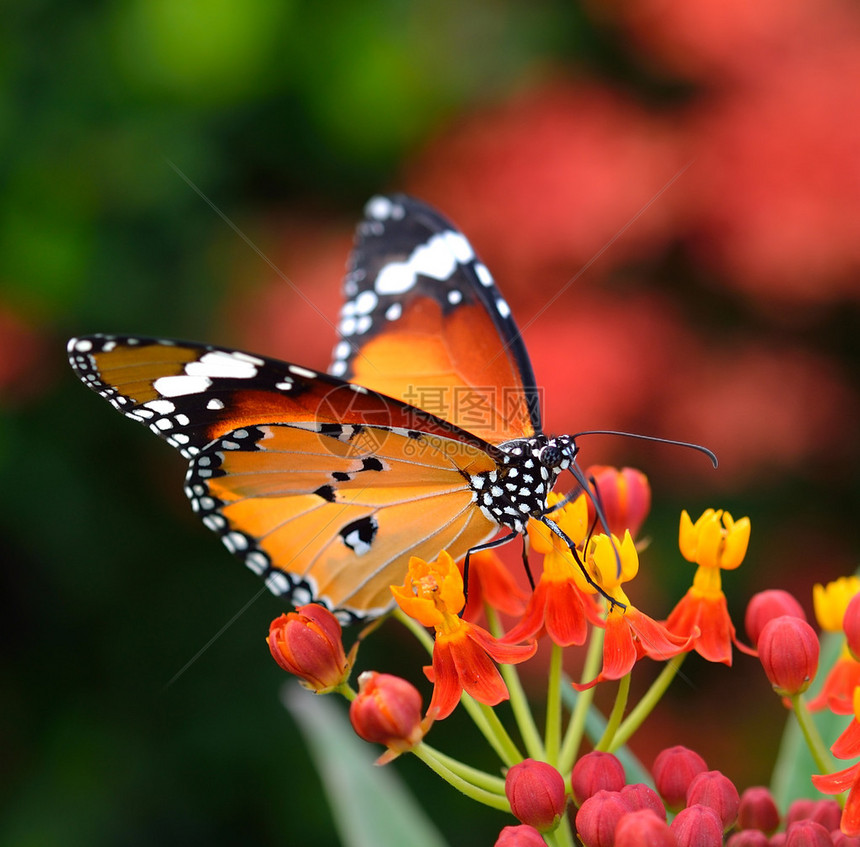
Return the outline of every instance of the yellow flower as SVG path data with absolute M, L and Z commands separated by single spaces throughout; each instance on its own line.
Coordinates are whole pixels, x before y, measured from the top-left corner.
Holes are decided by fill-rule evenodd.
M 706 568 L 733 569 L 738 567 L 743 560 L 747 550 L 750 533 L 750 519 L 745 517 L 735 522 L 728 512 L 721 510 L 707 509 L 694 524 L 685 509 L 682 513 L 679 534 L 679 544 L 682 555 L 689 561 Z
M 637 575 L 639 566 L 638 553 L 628 529 L 621 543 L 615 536 L 597 535 L 590 539 L 586 553 L 587 565 L 597 583 L 616 600 L 624 604 L 628 602 L 620 587 L 622 583 L 630 581 Z
M 853 576 L 842 577 L 823 586 L 819 584 L 814 585 L 813 590 L 814 609 L 817 621 L 823 630 L 839 633 L 842 629 L 844 615 L 849 602 L 860 589 L 860 578 Z
M 391 590 L 400 608 L 408 615 L 427 627 L 442 627 L 453 623 L 450 619 L 458 614 L 465 604 L 463 580 L 458 568 L 447 551 L 442 551 L 436 561 L 428 562 L 418 557 L 411 557 L 405 582 L 403 586 L 391 586 Z

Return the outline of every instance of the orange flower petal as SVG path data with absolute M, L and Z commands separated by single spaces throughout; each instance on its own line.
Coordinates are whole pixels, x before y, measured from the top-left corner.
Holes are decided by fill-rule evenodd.
M 854 712 L 853 703 L 853 692 L 860 684 L 860 663 L 848 656 L 843 656 L 838 659 L 829 672 L 820 693 L 807 704 L 811 711 L 817 711 L 826 707 L 837 714 L 850 714 Z

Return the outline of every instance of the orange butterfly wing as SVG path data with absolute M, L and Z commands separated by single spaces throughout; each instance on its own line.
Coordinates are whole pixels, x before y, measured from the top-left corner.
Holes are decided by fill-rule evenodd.
M 402 581 L 410 555 L 433 559 L 443 548 L 460 557 L 499 528 L 476 507 L 470 477 L 496 469 L 495 447 L 441 419 L 396 400 L 303 367 L 225 348 L 129 337 L 93 336 L 70 341 L 69 358 L 79 378 L 128 417 L 144 424 L 190 459 L 185 491 L 198 515 L 276 594 L 289 596 L 296 604 L 316 599 L 339 611 L 346 622 L 380 614 L 393 605 L 388 585 Z
M 365 219 L 359 226 L 344 289 L 347 297 L 339 325 L 340 340 L 329 372 L 415 405 L 495 443 L 530 436 L 541 430 L 537 391 L 529 359 L 509 308 L 464 236 L 435 211 L 410 197 L 376 197 L 367 204 Z

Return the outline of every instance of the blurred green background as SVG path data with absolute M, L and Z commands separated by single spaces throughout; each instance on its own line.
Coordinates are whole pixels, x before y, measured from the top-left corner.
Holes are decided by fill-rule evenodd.
M 832 0 L 786 4 L 626 2 L 279 2 L 275 0 L 129 0 L 107 3 L 8 0 L 4 5 L 0 79 L 0 444 L 3 633 L 0 691 L 0 842 L 12 845 L 337 844 L 322 790 L 294 725 L 277 700 L 282 678 L 262 642 L 270 620 L 282 610 L 192 517 L 181 490 L 182 459 L 78 385 L 64 361 L 68 336 L 98 331 L 177 337 L 232 345 L 318 367 L 326 365 L 335 320 L 352 227 L 366 198 L 381 190 L 406 190 L 432 202 L 461 226 L 495 274 L 521 325 L 545 396 L 549 431 L 611 427 L 706 442 L 724 462 L 716 474 L 695 454 L 607 439 L 583 440 L 583 459 L 641 466 L 653 481 L 655 508 L 645 532 L 654 538 L 632 597 L 655 618 L 665 616 L 693 575 L 675 550 L 678 512 L 714 506 L 752 516 L 753 540 L 747 564 L 725 582 L 738 628 L 749 593 L 772 585 L 794 590 L 808 609 L 811 584 L 853 571 L 857 564 L 858 271 L 860 264 L 860 115 L 855 87 L 860 65 L 860 18 L 854 5 Z M 692 745 L 743 786 L 767 781 L 783 713 L 753 661 L 742 657 L 732 670 L 689 660 L 684 678 L 633 745 L 647 762 L 667 743 Z M 409 761 L 395 763 L 453 845 L 491 844 L 506 818 L 476 809 Z M 392 645 L 390 624 L 363 651 L 361 665 L 416 675 L 419 653 Z M 466 747 L 454 718 L 433 741 Z M 725 699 L 743 704 L 742 716 L 725 713 Z

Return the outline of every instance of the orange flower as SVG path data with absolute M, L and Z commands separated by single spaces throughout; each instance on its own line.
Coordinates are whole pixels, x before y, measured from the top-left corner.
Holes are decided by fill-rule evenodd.
M 846 836 L 860 836 L 860 761 L 844 770 L 826 775 L 812 775 L 812 782 L 819 791 L 826 794 L 840 794 L 845 791 L 849 791 L 842 815 L 840 829 Z M 855 689 L 853 697 L 854 719 L 831 747 L 833 754 L 839 758 L 852 758 L 860 754 L 860 689 Z
M 809 710 L 816 711 L 826 707 L 837 714 L 850 714 L 853 710 L 853 692 L 860 684 L 860 663 L 845 642 L 839 657 L 828 673 L 820 693 L 808 703 Z M 842 632 L 847 619 L 851 631 L 856 627 L 855 614 L 846 618 L 846 612 L 860 589 L 860 579 L 853 576 L 840 578 L 825 585 L 817 584 L 813 587 L 814 608 L 817 620 L 822 629 L 829 632 Z
M 582 645 L 587 637 L 587 620 L 598 626 L 603 626 L 597 601 L 572 553 L 564 542 L 545 525 L 536 521 L 529 521 L 529 533 L 532 549 L 544 555 L 542 575 L 530 599 L 522 619 L 503 639 L 514 643 L 546 632 L 554 643 L 560 646 Z M 581 542 L 587 532 L 588 515 L 585 495 L 581 495 L 552 514 L 552 518 L 575 544 Z M 561 499 L 558 495 L 550 495 L 548 503 L 551 507 Z
M 706 660 L 732 665 L 732 644 L 748 654 L 756 655 L 754 651 L 739 642 L 727 608 L 726 598 L 722 591 L 720 570 L 738 568 L 745 555 L 750 535 L 750 520 L 745 517 L 735 523 L 730 514 L 721 510 L 707 509 L 694 525 L 686 511 L 682 511 L 679 536 L 679 544 L 683 557 L 698 565 L 693 584 L 666 620 L 666 626 L 673 632 L 686 636 L 699 632 L 693 638 L 690 649 L 694 649 Z
M 436 561 L 429 563 L 417 557 L 411 557 L 404 586 L 390 586 L 395 600 L 405 613 L 425 626 L 435 628 L 436 635 L 431 666 L 424 671 L 435 686 L 427 715 L 435 720 L 445 718 L 454 710 L 463 690 L 481 703 L 494 705 L 508 698 L 508 691 L 494 663 L 519 663 L 535 654 L 536 644 L 516 645 L 503 643 L 482 628 L 458 617 L 458 613 L 465 604 L 462 576 L 450 555 L 443 550 Z
M 603 667 L 596 679 L 584 684 L 573 684 L 577 690 L 585 690 L 604 680 L 619 679 L 629 673 L 636 661 L 645 655 L 657 660 L 665 660 L 686 650 L 698 631 L 687 637 L 675 635 L 664 626 L 635 608 L 621 588 L 621 584 L 632 579 L 638 572 L 638 555 L 629 530 L 620 543 L 614 536 L 599 535 L 590 539 L 586 553 L 586 563 L 596 582 L 618 602 L 611 603 L 606 616 L 603 661 Z M 620 573 L 618 566 L 619 558 L 621 564 Z

